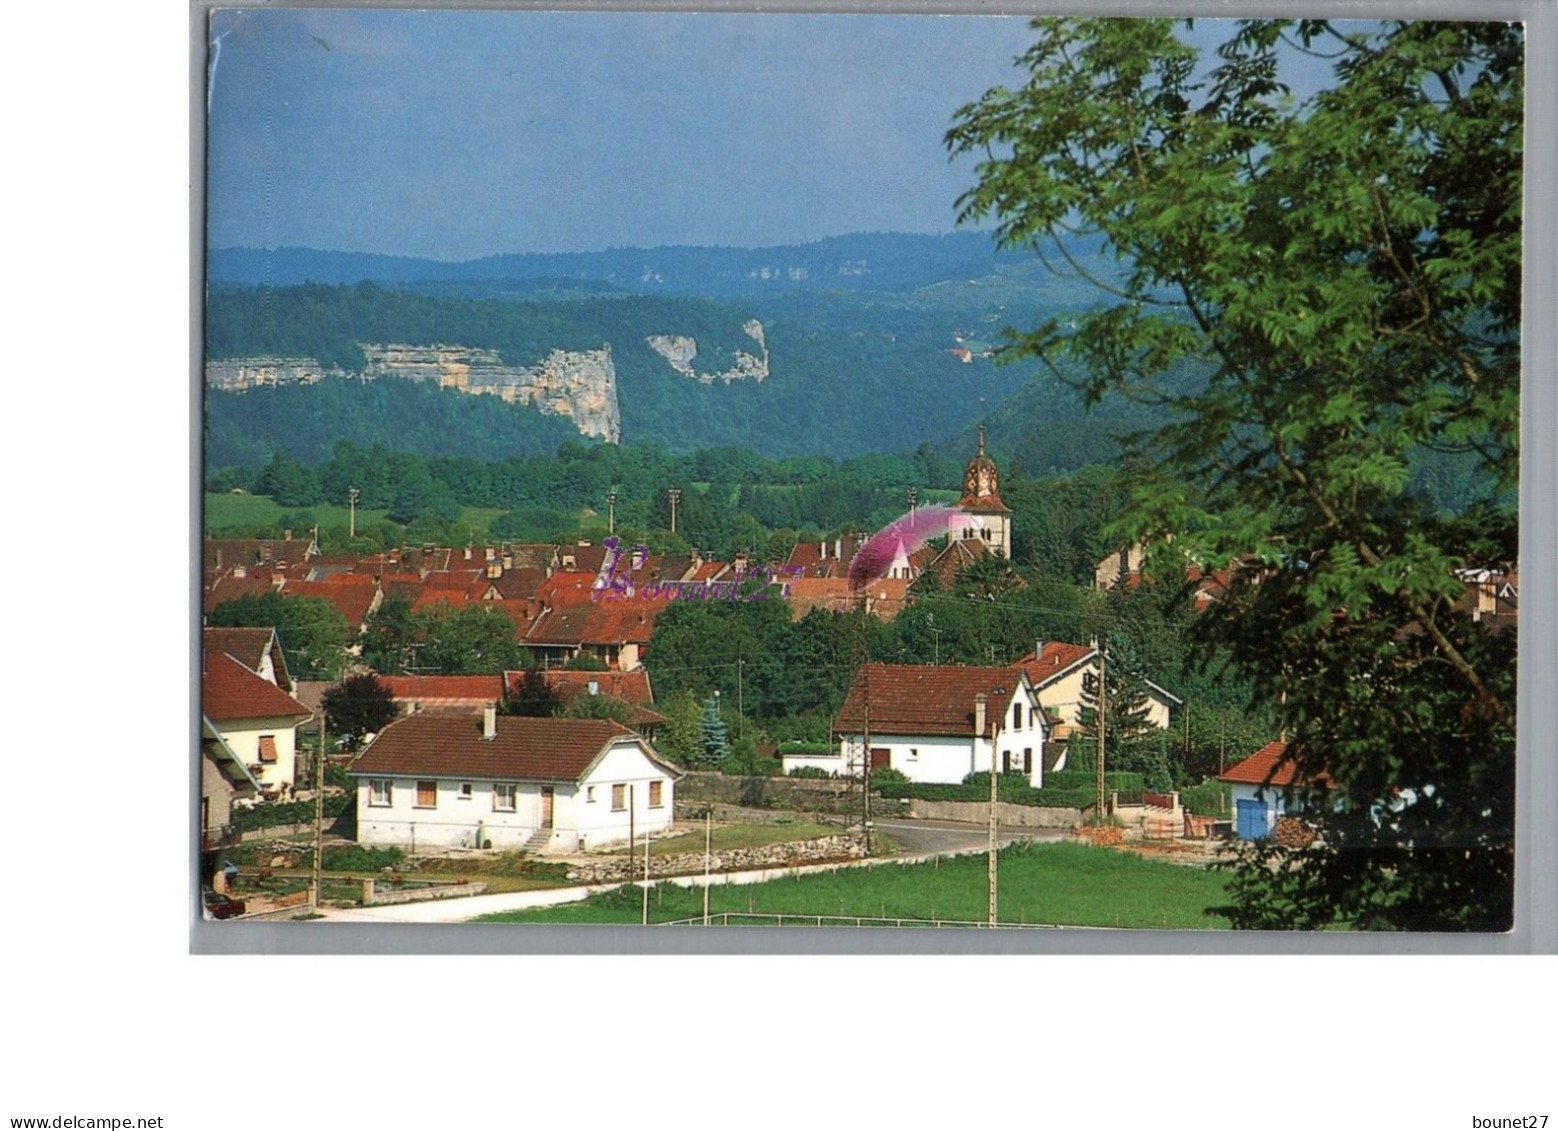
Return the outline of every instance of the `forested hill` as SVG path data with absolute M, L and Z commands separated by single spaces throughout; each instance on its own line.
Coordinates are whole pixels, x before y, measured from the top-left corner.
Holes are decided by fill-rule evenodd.
M 735 305 L 702 299 L 633 295 L 545 302 L 457 299 L 365 285 L 274 288 L 217 288 L 208 303 L 208 355 L 213 359 L 253 356 L 309 357 L 353 372 L 363 367 L 362 343 L 438 344 L 497 350 L 512 365 L 534 365 L 551 349 L 611 349 L 623 443 L 654 442 L 676 451 L 732 445 L 772 456 L 905 451 L 941 439 L 997 404 L 1023 381 L 1024 369 L 956 355 L 958 327 L 985 324 L 961 290 L 944 286 L 889 302 L 878 296 L 837 296 L 826 319 L 806 307 L 777 306 L 771 322 L 758 302 Z M 274 388 L 208 395 L 208 410 L 215 437 L 245 397 L 268 402 L 276 425 L 265 441 L 296 459 L 313 458 L 285 423 L 292 413 L 310 413 L 324 381 L 279 399 Z M 765 378 L 712 379 L 741 352 L 757 355 L 764 349 L 746 328 L 749 320 L 761 320 L 769 372 Z M 687 376 L 649 344 L 650 335 L 685 335 L 698 343 L 692 369 L 710 383 Z M 407 451 L 408 438 L 390 431 L 357 439 Z
M 377 282 L 393 286 L 416 283 L 501 282 L 518 293 L 537 286 L 565 285 L 666 294 L 695 294 L 715 297 L 805 291 L 906 290 L 939 282 L 987 275 L 1000 263 L 1015 262 L 1020 257 L 998 252 L 987 233 L 960 232 L 941 236 L 894 233 L 853 234 L 805 244 L 759 248 L 691 247 L 624 248 L 595 252 L 551 254 L 507 254 L 460 262 L 290 247 L 271 249 L 237 248 L 215 249 L 208 254 L 208 279 L 213 284 L 286 286 L 311 281 L 321 283 Z

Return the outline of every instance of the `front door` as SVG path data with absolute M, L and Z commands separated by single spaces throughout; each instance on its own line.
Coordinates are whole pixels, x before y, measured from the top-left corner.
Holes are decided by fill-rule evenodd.
M 542 786 L 541 791 L 541 803 L 540 828 L 549 829 L 553 828 L 554 796 L 554 786 Z
M 1236 831 L 1239 839 L 1250 840 L 1264 839 L 1269 833 L 1268 816 L 1265 805 L 1255 800 L 1239 799 L 1236 808 Z
M 870 765 L 872 770 L 886 769 L 890 767 L 890 748 L 871 748 Z

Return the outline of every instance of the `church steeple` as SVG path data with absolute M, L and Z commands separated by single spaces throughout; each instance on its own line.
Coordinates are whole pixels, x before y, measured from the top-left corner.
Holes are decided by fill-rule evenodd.
M 954 537 L 960 539 L 975 539 L 984 543 L 987 549 L 1003 557 L 1010 557 L 1011 512 L 1000 497 L 998 468 L 987 452 L 985 426 L 982 420 L 978 426 L 977 452 L 965 467 L 962 495 L 955 506 L 967 517 L 955 520 L 956 533 Z

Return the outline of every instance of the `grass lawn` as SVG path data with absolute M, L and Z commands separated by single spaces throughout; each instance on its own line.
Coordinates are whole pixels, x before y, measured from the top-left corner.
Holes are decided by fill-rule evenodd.
M 794 821 L 786 823 L 758 824 L 739 824 L 713 827 L 711 840 L 713 851 L 767 846 L 773 844 L 814 839 L 839 833 L 839 828 L 807 821 Z M 651 841 L 650 851 L 653 856 L 660 856 L 705 851 L 705 834 L 701 826 L 693 831 Z M 631 851 L 625 846 L 615 850 L 610 854 L 621 855 Z M 636 851 L 641 855 L 643 850 L 641 841 Z
M 1106 927 L 1204 929 L 1229 927 L 1225 918 L 1206 914 L 1208 908 L 1227 903 L 1224 876 L 1201 869 L 1160 863 L 1104 848 L 1064 843 L 1025 845 L 1006 850 L 1000 857 L 1001 921 Z M 873 868 L 850 868 L 751 885 L 712 888 L 710 896 L 711 911 L 949 919 L 982 922 L 986 916 L 986 858 L 979 854 L 916 864 L 886 864 Z M 630 885 L 577 904 L 483 917 L 486 922 L 633 923 L 640 921 L 641 890 Z M 702 891 L 659 884 L 650 897 L 651 923 L 685 919 L 702 914 Z

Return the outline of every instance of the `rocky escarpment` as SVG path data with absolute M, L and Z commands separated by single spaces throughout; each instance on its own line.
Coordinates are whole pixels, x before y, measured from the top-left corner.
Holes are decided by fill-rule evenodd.
M 365 344 L 360 345 L 366 359 L 362 380 L 398 379 L 437 385 L 470 394 L 499 396 L 508 403 L 532 404 L 545 414 L 570 416 L 582 434 L 619 443 L 621 430 L 616 374 L 609 346 L 596 350 L 570 351 L 555 349 L 536 365 L 518 366 L 505 363 L 497 351 L 454 345 Z M 345 377 L 347 372 L 337 367 L 324 367 L 313 358 L 251 357 L 208 361 L 205 368 L 206 386 L 225 391 L 241 391 L 269 385 L 309 384 L 328 376 Z
M 737 380 L 753 379 L 760 382 L 769 376 L 769 356 L 763 325 L 753 318 L 743 325 L 743 330 L 759 347 L 761 355 L 757 356 L 742 350 L 735 351 L 733 364 L 723 371 L 708 373 L 697 372 L 693 364 L 699 350 L 695 338 L 679 335 L 650 335 L 645 340 L 649 346 L 667 360 L 678 373 L 708 385 L 719 379 L 727 384 Z
M 209 388 L 225 391 L 243 391 L 251 388 L 292 384 L 313 384 L 329 373 L 340 373 L 338 369 L 326 369 L 315 359 L 306 357 L 258 356 L 245 358 L 224 359 L 207 361 L 205 367 L 205 380 Z

